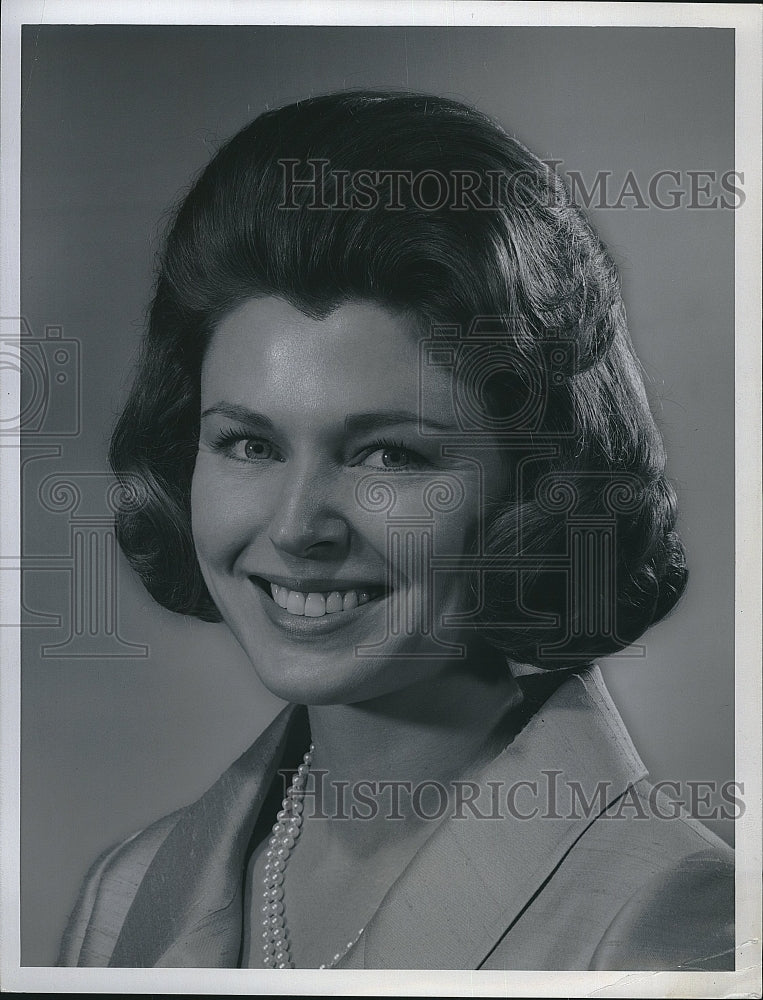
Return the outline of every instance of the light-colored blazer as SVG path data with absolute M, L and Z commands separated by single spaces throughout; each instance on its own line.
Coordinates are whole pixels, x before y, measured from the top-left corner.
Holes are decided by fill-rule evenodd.
M 447 815 L 390 889 L 356 946 L 338 963 L 337 968 L 606 970 L 655 969 L 734 969 L 734 871 L 732 850 L 699 823 L 687 817 L 669 819 L 674 807 L 654 791 L 596 667 L 565 680 L 506 749 L 473 779 L 479 783 L 499 782 L 504 805 L 508 788 L 515 787 L 514 815 L 484 820 L 466 808 L 460 818 Z M 65 935 L 59 964 L 70 966 L 149 967 L 238 967 L 245 933 L 244 878 L 255 822 L 282 763 L 286 743 L 308 744 L 305 708 L 290 705 L 198 801 L 169 815 L 105 853 L 90 869 Z M 545 791 L 556 789 L 547 808 Z

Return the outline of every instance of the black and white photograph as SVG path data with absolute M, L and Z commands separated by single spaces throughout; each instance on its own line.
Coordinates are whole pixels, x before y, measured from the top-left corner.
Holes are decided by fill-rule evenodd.
M 290 3 L 8 3 L 3 10 L 1 363 L 2 990 L 52 992 L 485 996 L 760 996 L 760 8 L 739 4 Z

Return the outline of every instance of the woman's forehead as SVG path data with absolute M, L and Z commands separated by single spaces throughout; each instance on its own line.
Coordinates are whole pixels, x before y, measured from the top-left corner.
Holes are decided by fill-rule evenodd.
M 220 400 L 265 410 L 312 412 L 318 418 L 321 414 L 376 411 L 385 409 L 419 411 L 421 394 L 420 343 L 424 337 L 414 319 L 375 303 L 355 300 L 343 303 L 321 320 L 307 315 L 285 301 L 275 297 L 250 298 L 222 320 L 215 329 L 202 366 L 202 406 L 207 407 Z M 450 378 L 446 371 L 434 384 L 429 371 L 426 378 L 426 411 L 447 415 L 451 393 Z

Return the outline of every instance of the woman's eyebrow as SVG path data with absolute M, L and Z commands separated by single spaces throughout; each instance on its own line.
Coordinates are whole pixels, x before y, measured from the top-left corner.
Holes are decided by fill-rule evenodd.
M 444 424 L 429 417 L 425 418 L 415 411 L 401 410 L 382 410 L 353 414 L 348 414 L 345 418 L 345 431 L 350 434 L 362 435 L 379 429 L 385 426 L 405 424 L 424 425 L 442 431 L 450 431 L 459 429 L 453 424 Z
M 245 424 L 272 431 L 274 427 L 273 422 L 266 416 L 239 404 L 224 402 L 219 402 L 205 409 L 201 414 L 202 419 L 210 415 L 217 414 Z

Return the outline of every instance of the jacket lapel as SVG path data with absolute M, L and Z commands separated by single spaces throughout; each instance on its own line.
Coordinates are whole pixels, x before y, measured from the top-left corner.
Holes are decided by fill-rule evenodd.
M 478 969 L 597 815 L 646 773 L 596 667 L 564 683 L 535 715 L 516 739 L 474 779 L 482 790 L 496 781 L 500 788 L 500 819 L 482 819 L 465 810 L 463 819 L 445 819 L 393 885 L 357 945 L 337 967 L 348 968 Z M 573 800 L 570 783 L 577 783 L 585 799 L 597 803 L 592 810 Z M 517 792 L 512 812 L 507 809 L 507 793 L 513 785 Z M 537 782 L 536 789 L 516 786 L 519 781 Z M 490 811 L 483 799 L 475 802 L 482 813 Z
M 242 924 L 243 874 L 249 843 L 260 808 L 281 763 L 287 742 L 296 727 L 308 727 L 305 708 L 291 705 L 284 709 L 248 750 L 223 775 L 200 799 L 183 811 L 181 818 L 163 843 L 149 867 L 126 918 L 109 963 L 110 967 L 236 967 L 241 944 Z

